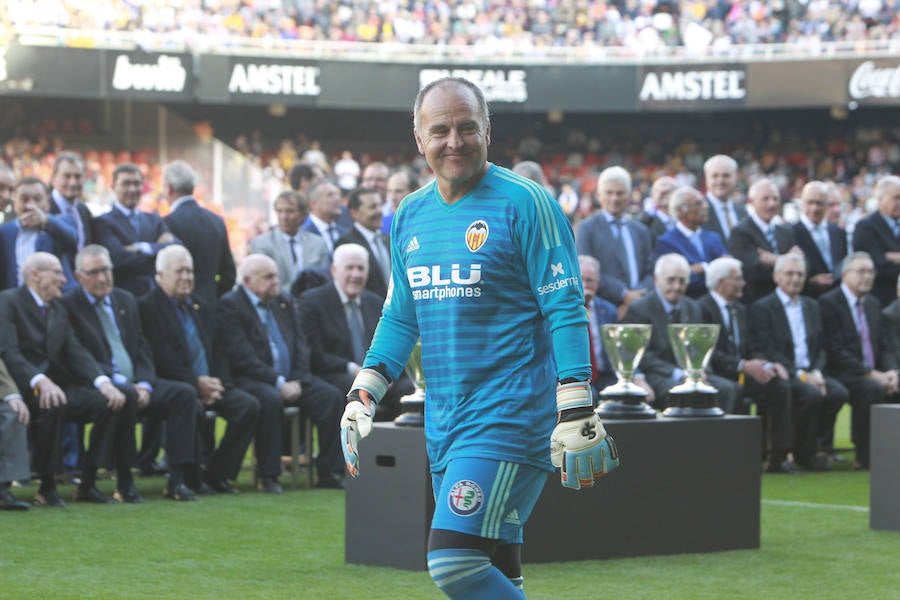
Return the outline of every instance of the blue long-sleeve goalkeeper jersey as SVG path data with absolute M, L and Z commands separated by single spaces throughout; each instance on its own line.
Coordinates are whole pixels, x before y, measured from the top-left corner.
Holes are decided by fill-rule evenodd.
M 394 219 L 391 238 L 392 286 L 364 366 L 384 364 L 393 380 L 399 375 L 418 336 L 422 341 L 422 360 L 426 383 L 426 443 L 432 471 L 443 471 L 448 460 L 459 457 L 487 458 L 529 464 L 550 470 L 548 439 L 556 420 L 555 391 L 558 378 L 590 379 L 586 313 L 572 229 L 557 203 L 542 187 L 501 167 L 492 164 L 475 188 L 454 204 L 444 203 L 434 182 L 403 199 Z

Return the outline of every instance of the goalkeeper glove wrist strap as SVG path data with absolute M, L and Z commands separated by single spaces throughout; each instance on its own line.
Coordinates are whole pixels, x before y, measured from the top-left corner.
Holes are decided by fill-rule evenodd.
M 589 381 L 572 381 L 567 379 L 559 384 L 556 395 L 557 411 L 561 414 L 572 409 L 577 409 L 581 408 L 592 409 L 593 403 L 590 385 Z
M 364 368 L 360 370 L 355 379 L 348 395 L 348 400 L 358 400 L 358 390 L 365 390 L 376 404 L 379 403 L 384 396 L 391 382 L 389 378 L 376 368 Z

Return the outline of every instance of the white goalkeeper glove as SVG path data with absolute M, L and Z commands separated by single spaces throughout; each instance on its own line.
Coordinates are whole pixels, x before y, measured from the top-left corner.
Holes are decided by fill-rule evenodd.
M 574 489 L 593 486 L 595 480 L 619 465 L 618 453 L 613 439 L 606 432 L 599 418 L 592 408 L 592 397 L 589 381 L 566 381 L 559 384 L 557 391 L 558 422 L 550 438 L 551 461 L 554 466 L 561 468 L 561 482 L 563 486 Z
M 359 476 L 359 459 L 358 446 L 360 439 L 368 436 L 372 428 L 373 417 L 377 404 L 381 401 L 390 383 L 389 378 L 374 368 L 364 368 L 359 371 L 347 396 L 347 403 L 340 424 L 341 445 L 348 473 L 353 477 Z

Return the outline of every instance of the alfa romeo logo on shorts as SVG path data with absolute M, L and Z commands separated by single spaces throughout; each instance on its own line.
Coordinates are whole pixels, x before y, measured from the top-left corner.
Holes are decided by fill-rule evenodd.
M 476 514 L 480 509 L 483 503 L 483 494 L 481 488 L 474 482 L 470 480 L 460 480 L 453 485 L 449 493 L 448 501 L 451 511 L 460 516 L 467 517 Z

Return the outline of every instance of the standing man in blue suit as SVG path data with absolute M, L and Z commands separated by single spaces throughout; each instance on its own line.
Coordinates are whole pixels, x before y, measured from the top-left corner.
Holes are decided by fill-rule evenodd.
M 143 177 L 139 168 L 130 162 L 117 165 L 113 173 L 113 189 L 116 195 L 116 200 L 112 209 L 95 220 L 95 234 L 98 242 L 109 250 L 113 263 L 116 286 L 126 290 L 139 297 L 150 291 L 154 285 L 156 253 L 168 245 L 181 242 L 171 233 L 161 217 L 155 213 L 139 211 L 136 206 L 140 200 L 143 186 Z
M 350 230 L 336 221 L 342 213 L 342 202 L 339 187 L 327 180 L 322 180 L 312 185 L 309 190 L 309 207 L 310 213 L 302 228 L 305 231 L 321 236 L 328 248 L 329 256 L 333 253 L 337 240 Z
M 621 316 L 630 303 L 639 298 L 653 285 L 653 267 L 651 237 L 646 227 L 637 221 L 624 218 L 631 191 L 631 177 L 623 167 L 615 166 L 604 170 L 598 178 L 598 192 L 602 210 L 578 225 L 575 234 L 578 253 L 590 255 L 597 259 L 604 275 L 597 294 L 616 305 Z
M 706 269 L 711 261 L 727 254 L 720 235 L 702 228 L 708 221 L 709 206 L 705 198 L 695 189 L 688 187 L 681 187 L 672 193 L 669 203 L 669 209 L 677 219 L 675 227 L 660 236 L 657 241 L 655 252 L 656 257 L 669 253 L 677 253 L 685 257 L 690 265 L 690 278 L 686 293 L 689 297 L 698 298 L 707 292 L 705 277 Z
M 3 260 L 0 264 L 0 286 L 4 289 L 14 288 L 24 284 L 24 278 L 21 268 L 27 258 L 38 251 L 54 254 L 61 260 L 66 281 L 64 290 L 75 288 L 76 283 L 68 263 L 62 260 L 63 256 L 75 251 L 77 240 L 72 220 L 67 216 L 54 215 L 50 211 L 49 193 L 43 182 L 35 177 L 26 177 L 16 184 L 13 203 L 16 218 L 0 227 L 0 247 L 2 251 Z

